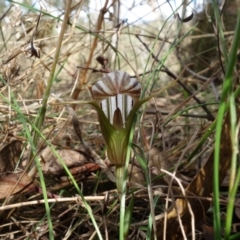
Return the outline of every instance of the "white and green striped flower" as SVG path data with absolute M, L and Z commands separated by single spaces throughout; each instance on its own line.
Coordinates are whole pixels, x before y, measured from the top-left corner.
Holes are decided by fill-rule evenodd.
M 91 91 L 94 102 L 90 102 L 92 106 L 94 106 L 98 113 L 99 121 L 102 134 L 105 141 L 109 160 L 115 165 L 116 169 L 115 171 L 117 188 L 121 193 L 124 169 L 129 141 L 130 133 L 134 119 L 136 113 L 140 107 L 148 98 L 143 100 L 139 100 L 141 92 L 141 84 L 136 78 L 132 78 L 125 72 L 116 70 L 107 74 L 106 74 L 91 87 Z
M 98 81 L 93 85 L 91 90 L 92 92 L 93 99 L 97 101 L 100 105 L 103 111 L 109 120 L 111 124 L 117 128 L 121 128 L 125 125 L 127 118 L 133 106 L 139 98 L 141 93 L 141 85 L 136 78 L 131 78 L 126 72 L 118 71 L 117 70 L 107 74 L 103 76 L 103 78 Z M 119 119 L 113 116 L 117 114 Z M 121 114 L 118 115 L 118 108 L 119 110 Z M 119 123 L 122 121 L 122 124 Z

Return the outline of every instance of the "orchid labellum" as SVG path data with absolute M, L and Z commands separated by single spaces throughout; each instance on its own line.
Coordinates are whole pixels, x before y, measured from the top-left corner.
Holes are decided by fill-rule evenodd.
M 97 109 L 101 131 L 106 144 L 107 152 L 109 160 L 115 165 L 116 169 L 115 171 L 117 188 L 119 193 L 121 193 L 124 170 L 130 134 L 135 115 L 140 106 L 149 99 L 139 100 L 141 92 L 141 84 L 136 78 L 132 78 L 125 72 L 116 70 L 107 74 L 106 74 L 93 85 L 91 91 L 94 102 L 89 103 Z

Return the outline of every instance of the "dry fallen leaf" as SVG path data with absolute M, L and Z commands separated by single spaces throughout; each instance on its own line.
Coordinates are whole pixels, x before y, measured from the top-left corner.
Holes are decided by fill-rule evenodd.
M 235 209 L 235 213 L 238 218 L 239 220 L 240 218 L 240 207 L 237 207 L 236 205 Z M 235 202 L 235 204 L 240 205 L 240 198 L 237 198 Z
M 34 184 L 32 180 L 27 174 L 22 172 L 17 172 L 19 173 L 8 173 L 2 174 L 2 176 L 0 178 L 0 199 L 6 198 L 10 196 L 19 192 L 23 192 L 34 191 L 36 190 L 36 186 Z
M 52 152 L 52 150 L 48 147 L 46 147 L 43 151 L 41 155 L 42 159 L 42 170 L 46 173 L 58 174 L 64 169 L 61 163 L 57 158 Z M 77 166 L 80 166 L 87 162 L 87 160 L 86 156 L 76 151 L 69 149 L 59 149 L 61 150 L 57 150 L 57 152 L 62 159 L 66 166 L 69 168 Z
M 214 231 L 213 227 L 205 225 L 203 225 L 203 235 L 206 240 L 213 240 L 214 238 Z
M 0 173 L 5 172 L 10 172 L 14 171 L 17 162 L 18 162 L 20 155 L 22 151 L 23 146 L 22 142 L 17 140 L 14 140 L 12 141 L 0 148 Z

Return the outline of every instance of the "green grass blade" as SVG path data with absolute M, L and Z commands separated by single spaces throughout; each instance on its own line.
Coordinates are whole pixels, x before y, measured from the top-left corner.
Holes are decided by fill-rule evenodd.
M 222 96 L 217 118 L 216 133 L 215 138 L 214 161 L 214 227 L 215 239 L 219 240 L 220 238 L 221 240 L 221 228 L 220 217 L 219 194 L 219 170 L 220 154 L 221 135 L 223 120 L 224 118 L 225 110 L 227 103 L 227 98 L 229 95 L 234 94 L 233 92 L 233 88 L 232 84 L 233 80 L 232 74 L 233 76 L 233 71 L 235 66 L 237 50 L 240 42 L 240 18 L 238 13 L 238 19 L 232 48 L 229 60 L 227 66 L 225 80 L 224 80 Z

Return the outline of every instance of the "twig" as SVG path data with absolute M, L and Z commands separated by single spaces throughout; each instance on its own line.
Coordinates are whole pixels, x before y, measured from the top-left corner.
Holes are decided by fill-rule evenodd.
M 86 69 L 84 69 L 83 74 L 82 74 L 80 79 L 78 81 L 78 85 L 77 83 L 76 87 L 73 92 L 72 97 L 75 101 L 76 100 L 78 96 L 81 91 L 82 86 L 88 81 L 86 80 L 87 74 L 87 69 L 90 65 L 91 64 L 94 52 L 97 46 L 98 40 L 98 35 L 96 35 L 93 42 L 90 54 L 89 55 L 88 61 L 86 63 Z M 104 16 L 107 11 L 108 0 L 106 0 L 104 5 L 100 12 L 97 22 L 96 30 L 97 32 L 101 30 L 102 24 L 104 20 Z M 75 108 L 75 105 L 72 105 L 73 109 Z
M 14 204 L 10 204 L 6 206 L 0 206 L 0 211 L 4 211 L 10 209 L 16 208 L 33 205 L 41 204 L 45 204 L 45 200 L 43 199 L 41 200 L 37 200 L 25 202 L 16 203 Z M 84 206 L 80 197 L 70 197 L 68 198 L 59 198 L 47 199 L 48 203 L 53 203 L 70 202 L 77 202 Z M 91 196 L 83 198 L 87 201 L 97 201 L 104 200 L 105 198 L 105 196 Z M 109 196 L 110 200 L 114 199 L 114 197 Z
M 191 90 L 186 86 L 178 79 L 177 82 L 189 95 L 193 95 L 193 98 L 198 104 L 202 104 L 202 100 L 201 102 L 197 97 L 192 94 Z M 203 105 L 202 107 L 203 109 L 207 114 L 207 119 L 213 121 L 215 120 L 214 116 L 212 114 L 208 109 L 207 107 Z M 138 35 L 135 35 L 139 40 L 151 54 L 154 59 L 158 62 L 161 63 L 161 61 L 155 57 L 155 55 L 151 52 L 146 43 L 143 42 Z M 177 78 L 167 67 L 163 65 L 164 70 L 163 68 L 161 71 L 167 73 L 167 75 L 176 80 Z

